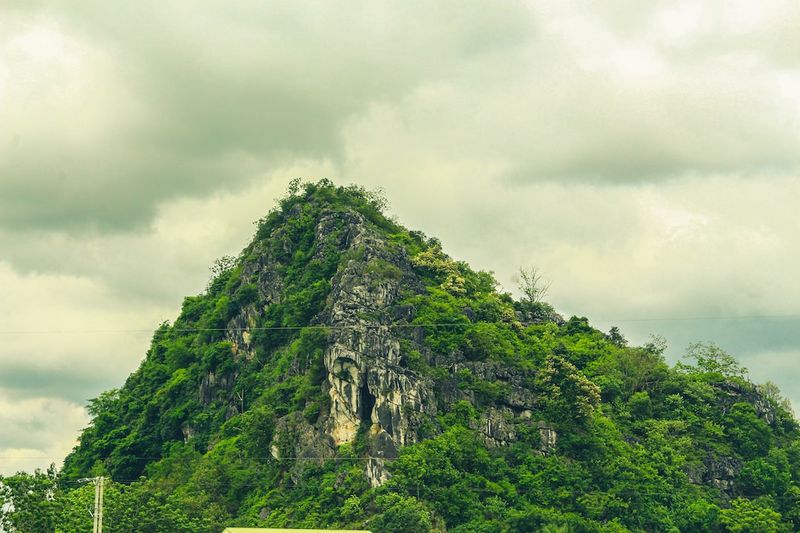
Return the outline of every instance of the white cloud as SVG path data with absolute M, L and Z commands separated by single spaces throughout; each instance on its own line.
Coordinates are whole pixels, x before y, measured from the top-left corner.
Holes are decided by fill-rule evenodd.
M 56 398 L 17 399 L 12 396 L 0 393 L 0 425 L 3 429 L 3 434 L 0 440 L 0 475 L 10 475 L 20 470 L 31 471 L 36 468 L 46 469 L 51 463 L 59 464 L 76 443 L 77 438 L 76 429 L 85 425 L 88 421 L 88 416 L 82 406 Z

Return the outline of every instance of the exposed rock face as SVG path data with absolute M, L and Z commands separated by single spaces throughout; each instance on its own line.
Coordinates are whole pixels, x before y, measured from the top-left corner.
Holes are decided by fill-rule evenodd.
M 196 432 L 194 428 L 190 424 L 184 423 L 181 427 L 181 431 L 183 435 L 184 443 L 188 443 L 192 439 L 195 437 Z
M 755 389 L 746 388 L 732 381 L 727 381 L 717 385 L 717 387 L 723 390 L 727 399 L 721 407 L 723 413 L 728 412 L 734 403 L 741 402 L 751 403 L 757 415 L 768 424 L 773 425 L 776 420 L 776 414 L 774 406 L 761 394 Z
M 516 440 L 516 430 L 514 425 L 511 421 L 513 417 L 513 412 L 507 408 L 497 409 L 491 406 L 481 417 L 480 429 L 483 434 L 487 446 L 492 447 L 505 446 Z
M 535 397 L 527 385 L 527 381 L 533 376 L 529 373 L 517 370 L 512 370 L 497 361 L 464 362 L 463 367 L 470 369 L 475 376 L 487 381 L 504 383 L 507 387 L 507 393 L 498 401 L 516 413 L 533 409 L 536 403 Z
M 700 465 L 687 469 L 687 475 L 693 483 L 710 485 L 729 497 L 735 497 L 735 482 L 743 466 L 742 462 L 734 457 L 708 455 Z M 721 398 L 720 410 L 723 414 L 728 412 L 734 404 L 744 402 L 752 405 L 756 414 L 765 422 L 771 425 L 775 425 L 777 415 L 774 407 L 767 398 L 762 395 L 757 388 L 750 388 L 731 381 L 714 384 L 719 389 L 724 393 Z
M 303 470 L 308 463 L 322 464 L 326 460 L 335 456 L 335 451 L 327 437 L 316 427 L 312 425 L 303 418 L 301 413 L 296 412 L 283 417 L 278 423 L 275 429 L 275 438 L 270 450 L 271 455 L 277 459 L 284 459 L 289 458 L 294 462 L 290 472 L 295 481 L 299 479 Z
M 199 394 L 200 400 L 203 405 L 208 405 L 219 395 L 227 396 L 230 391 L 234 381 L 234 376 L 227 374 L 217 375 L 213 372 L 208 372 L 201 380 L 199 388 Z
M 366 475 L 369 482 L 372 487 L 376 487 L 381 485 L 390 478 L 385 466 L 385 460 L 373 457 L 368 459 L 366 469 Z
M 235 356 L 243 356 L 250 360 L 254 355 L 252 350 L 250 329 L 256 326 L 258 313 L 256 306 L 253 303 L 244 307 L 241 312 L 228 323 L 226 329 L 226 338 L 230 341 L 232 350 Z
M 329 212 L 320 217 L 315 229 L 315 258 L 333 249 L 346 258 L 331 281 L 331 288 L 324 311 L 313 320 L 331 329 L 323 359 L 327 378 L 324 387 L 330 397 L 330 411 L 321 415 L 315 427 L 298 416 L 286 416 L 275 430 L 277 442 L 289 434 L 300 436 L 295 455 L 302 458 L 309 449 L 324 456 L 332 454 L 338 445 L 352 442 L 362 433 L 367 444 L 366 476 L 374 487 L 389 478 L 384 459 L 395 457 L 400 447 L 417 442 L 422 422 L 436 420 L 438 398 L 444 406 L 462 400 L 475 401 L 473 392 L 459 388 L 456 373 L 461 369 L 468 369 L 480 380 L 503 383 L 508 392 L 493 407 L 489 407 L 474 424 L 490 447 L 507 446 L 517 439 L 515 420 L 529 418 L 537 400 L 526 385 L 531 376 L 526 372 L 512 371 L 495 361 L 465 361 L 460 353 L 438 354 L 434 365 L 449 369 L 453 379 L 441 379 L 436 383 L 404 366 L 400 338 L 421 346 L 424 335 L 422 328 L 402 327 L 413 319 L 414 308 L 395 304 L 403 297 L 423 291 L 404 248 L 393 246 L 371 229 L 362 215 L 355 212 Z M 255 324 L 260 310 L 280 299 L 283 288 L 279 267 L 264 250 L 256 250 L 257 260 L 246 264 L 245 274 L 258 288 L 258 304 L 247 305 L 228 325 L 227 337 L 236 356 L 253 357 L 248 330 Z M 556 433 L 548 427 L 540 427 L 543 454 L 555 449 Z M 282 451 L 273 443 L 270 453 L 279 458 Z
M 336 446 L 353 441 L 362 430 L 367 439 L 370 458 L 366 467 L 367 477 L 374 486 L 389 478 L 382 457 L 394 457 L 399 447 L 416 442 L 419 423 L 436 415 L 433 383 L 401 365 L 400 337 L 393 324 L 413 318 L 413 310 L 392 307 L 400 298 L 402 288 L 408 294 L 421 291 L 422 287 L 412 272 L 410 261 L 403 247 L 393 247 L 370 228 L 360 213 L 336 211 L 322 214 L 316 225 L 314 257 L 320 257 L 333 250 L 348 258 L 339 268 L 333 280 L 324 311 L 315 321 L 331 329 L 324 357 L 326 380 L 322 388 L 330 395 L 330 412 L 321 414 L 316 428 L 300 417 L 290 415 L 281 420 L 275 431 L 275 442 L 290 434 L 298 436 L 296 457 L 303 457 L 310 449 L 324 457 L 331 456 Z M 258 287 L 257 303 L 249 304 L 227 324 L 226 339 L 230 342 L 235 356 L 254 357 L 249 329 L 256 325 L 259 314 L 271 304 L 281 301 L 284 287 L 280 267 L 264 247 L 253 250 L 253 260 L 245 263 L 242 277 Z M 210 402 L 216 390 L 227 385 L 211 373 L 201 384 L 201 399 Z M 273 443 L 269 453 L 280 458 L 281 450 Z
M 352 441 L 363 424 L 368 431 L 373 451 L 385 456 L 393 456 L 398 448 L 416 441 L 415 429 L 424 413 L 430 416 L 435 415 L 431 382 L 400 366 L 400 340 L 390 326 L 384 324 L 382 314 L 398 300 L 401 287 L 413 288 L 418 284 L 410 274 L 410 262 L 404 251 L 391 250 L 386 242 L 371 234 L 364 220 L 354 214 L 344 249 L 360 255 L 360 260 L 351 260 L 335 277 L 329 299 L 329 312 L 324 321 L 332 327 L 331 339 L 324 359 L 330 387 L 331 407 L 327 430 L 336 445 Z M 326 226 L 324 218 L 317 227 L 321 234 Z
M 539 430 L 540 438 L 540 445 L 539 449 L 542 454 L 547 455 L 554 453 L 556 451 L 558 435 L 556 431 L 550 427 L 543 421 L 539 421 L 537 425 Z
M 734 493 L 734 483 L 743 465 L 740 460 L 730 457 L 718 457 L 708 456 L 699 467 L 687 472 L 688 477 L 693 483 L 710 485 L 716 488 L 731 498 Z

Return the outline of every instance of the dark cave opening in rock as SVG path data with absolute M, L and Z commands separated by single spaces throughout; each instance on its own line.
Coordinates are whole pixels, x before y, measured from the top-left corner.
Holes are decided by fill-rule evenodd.
M 376 402 L 376 398 L 369 390 L 368 385 L 363 384 L 360 389 L 360 403 L 359 416 L 362 422 L 371 422 L 371 414 Z

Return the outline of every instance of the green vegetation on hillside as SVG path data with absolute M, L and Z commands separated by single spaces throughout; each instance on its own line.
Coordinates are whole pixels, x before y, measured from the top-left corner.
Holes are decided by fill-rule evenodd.
M 325 181 L 293 186 L 278 207 L 258 222 L 254 240 L 236 260 L 220 262 L 205 293 L 185 299 L 179 318 L 158 327 L 143 363 L 118 390 L 107 391 L 89 403 L 92 420 L 60 471 L 23 473 L 0 480 L 0 503 L 14 501 L 1 523 L 8 532 L 88 531 L 93 488 L 78 478 L 107 475 L 105 529 L 112 532 L 219 531 L 228 526 L 365 528 L 376 532 L 637 531 L 779 532 L 800 530 L 800 445 L 797 422 L 773 385 L 753 385 L 734 358 L 712 345 L 697 344 L 687 350 L 687 362 L 669 367 L 659 338 L 642 347 L 629 346 L 617 328 L 603 334 L 579 316 L 563 321 L 546 302 L 530 296 L 518 301 L 498 290 L 493 276 L 447 257 L 438 241 L 405 229 L 383 215 L 384 200 L 358 187 L 337 187 Z M 349 261 L 363 261 L 368 279 L 400 279 L 407 274 L 398 265 L 330 244 L 348 239 L 347 219 L 356 214 L 393 249 L 402 250 L 419 285 L 401 294 L 397 303 L 373 319 L 383 324 L 401 324 L 402 370 L 434 383 L 438 413 L 418 430 L 419 440 L 385 461 L 391 478 L 380 487 L 371 487 L 364 472 L 369 453 L 365 424 L 353 442 L 341 444 L 331 457 L 293 457 L 299 429 L 323 421 L 331 407 L 324 356 L 331 332 L 324 318 L 334 278 Z M 506 442 L 490 443 L 484 430 L 487 415 L 499 412 L 514 434 Z M 499 409 L 520 390 L 535 399 L 530 410 Z M 267 263 L 279 277 L 270 286 L 257 285 L 251 272 Z M 315 242 L 323 217 L 330 222 L 329 241 Z M 247 353 L 231 338 L 247 329 Z M 547 447 L 544 434 L 555 436 Z

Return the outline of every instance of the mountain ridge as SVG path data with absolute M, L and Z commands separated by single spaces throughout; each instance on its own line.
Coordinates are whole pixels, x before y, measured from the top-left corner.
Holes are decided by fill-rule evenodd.
M 216 531 L 227 526 L 348 527 L 387 531 L 537 531 L 555 527 L 565 531 L 750 531 L 791 530 L 800 526 L 800 445 L 797 422 L 775 388 L 753 385 L 733 358 L 712 345 L 697 344 L 689 351 L 696 364 L 666 365 L 660 341 L 632 348 L 616 328 L 600 333 L 584 317 L 563 318 L 541 299 L 499 292 L 493 276 L 447 256 L 438 240 L 406 229 L 383 215 L 385 199 L 360 187 L 339 187 L 326 180 L 315 183 L 293 182 L 279 206 L 258 222 L 254 239 L 237 258 L 219 260 L 205 293 L 185 298 L 179 318 L 158 328 L 143 363 L 119 389 L 102 394 L 88 406 L 92 419 L 58 475 L 51 475 L 60 502 L 52 517 L 60 531 L 80 531 L 83 523 L 74 508 L 88 497 L 87 489 L 75 488 L 77 478 L 108 475 L 119 502 L 134 501 L 139 513 L 113 509 L 117 531 L 128 519 L 140 531 Z M 169 519 L 145 518 L 145 509 Z

